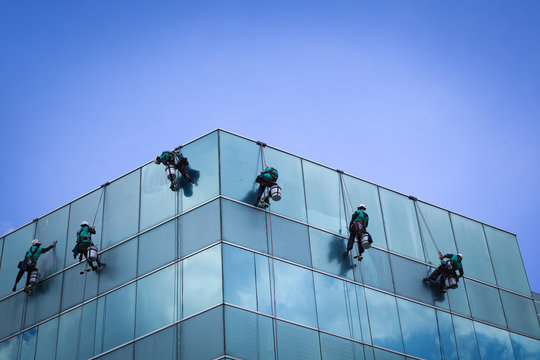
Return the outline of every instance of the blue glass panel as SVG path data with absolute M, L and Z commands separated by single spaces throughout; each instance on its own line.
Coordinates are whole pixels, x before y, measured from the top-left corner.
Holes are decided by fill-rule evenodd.
M 540 341 L 513 333 L 509 333 L 510 337 L 513 347 L 515 358 L 521 360 L 535 360 L 538 358 L 538 354 L 540 354 Z
M 34 231 L 35 223 L 32 223 L 16 231 L 5 237 L 2 261 L 0 269 L 0 298 L 10 294 L 18 272 L 17 264 L 24 259 L 26 252 L 29 248 L 34 237 Z M 18 289 L 24 288 L 26 277 L 26 273 L 18 284 Z M 44 257 L 49 254 L 44 254 L 43 257 Z
M 389 254 L 383 251 L 373 248 L 363 253 L 363 260 L 360 262 L 353 261 L 353 266 L 355 278 L 356 281 L 381 289 L 394 292 L 394 286 L 392 278 L 392 272 L 390 268 Z
M 223 312 L 223 307 L 221 306 L 184 321 L 179 324 L 179 347 L 180 359 L 213 359 L 218 357 L 224 355 L 224 335 Z
M 170 181 L 167 179 L 164 165 L 158 165 L 154 163 L 150 163 L 142 168 L 141 200 L 140 219 L 140 229 L 143 230 L 175 215 L 177 203 L 177 193 L 170 190 Z
M 361 331 L 361 340 L 367 343 L 371 344 L 372 342 L 370 326 L 370 322 L 368 318 L 368 313 L 366 303 L 366 299 L 365 288 L 356 284 L 354 287 L 355 288 L 357 304 L 357 310 L 360 321 Z M 355 336 L 356 339 L 356 333 Z
M 160 359 L 158 360 L 176 359 L 176 345 L 177 341 L 176 336 L 176 326 L 172 326 L 136 342 L 135 343 L 135 360 Z
M 186 214 L 182 215 L 179 220 L 179 242 L 180 256 L 183 257 L 217 241 L 221 239 L 220 226 L 220 217 L 219 200 L 215 200 Z
M 453 327 L 451 315 L 448 313 L 436 310 L 438 329 L 439 327 L 439 334 L 442 346 L 443 356 L 444 360 L 457 360 L 458 358 L 457 350 Z
M 500 293 L 505 313 L 509 328 L 530 335 L 540 338 L 540 328 L 534 304 L 532 300 L 500 290 Z
M 419 357 L 429 359 L 441 359 L 441 348 L 439 338 L 436 315 L 434 309 L 417 304 L 412 302 L 397 298 L 398 309 L 401 323 L 404 324 L 402 330 L 405 353 Z
M 480 358 L 476 337 L 472 321 L 458 316 L 452 316 L 457 344 L 458 352 L 460 359 L 463 355 L 464 358 L 474 360 L 479 360 Z
M 219 175 L 218 152 L 218 132 L 216 131 L 181 148 L 181 153 L 188 158 L 189 163 L 188 172 L 194 181 L 194 185 L 182 179 L 180 183 L 180 187 L 179 196 L 181 196 L 181 210 L 185 211 L 214 197 L 219 194 Z
M 423 261 L 425 260 L 423 247 L 420 235 L 414 202 L 403 195 L 381 188 L 379 189 L 389 250 Z
M 80 272 L 84 267 L 84 265 L 79 265 L 63 272 L 64 276 L 62 296 L 62 303 L 61 310 L 63 311 L 73 306 L 82 302 L 83 300 L 87 300 L 96 296 L 97 295 L 98 277 L 95 273 L 87 272 L 81 276 Z
M 39 326 L 37 339 L 36 348 L 35 358 L 42 360 L 54 360 L 56 356 L 56 347 L 58 328 L 58 317 L 57 317 Z
M 471 309 L 472 317 L 478 319 L 491 323 L 506 327 L 506 322 L 498 290 L 489 286 L 469 280 L 465 279 L 465 281 Z
M 18 353 L 19 344 L 21 336 L 19 335 L 18 335 L 0 343 L 0 359 L 17 359 Z
M 311 260 L 307 226 L 275 216 L 271 216 L 268 223 L 271 227 L 268 232 L 273 242 L 273 251 L 275 256 L 311 267 Z
M 98 358 L 101 360 L 122 360 L 129 359 L 133 358 L 133 344 L 131 344 L 126 346 L 107 354 Z
M 347 244 L 347 240 L 341 237 L 322 231 L 310 228 L 309 233 L 311 248 L 312 263 L 314 268 L 342 277 L 353 279 L 353 269 L 348 258 L 343 258 L 342 254 L 346 250 Z
M 343 200 L 339 176 L 337 172 L 308 161 L 302 160 L 308 213 L 308 222 L 313 225 L 344 235 L 348 235 L 347 227 L 349 219 L 345 219 Z
M 278 359 L 321 359 L 319 340 L 317 331 L 312 330 L 305 328 L 280 321 L 277 321 L 277 339 Z
M 394 255 L 390 255 L 391 266 L 394 279 L 395 291 L 397 294 L 423 302 L 428 304 L 432 304 L 432 292 L 430 286 L 422 281 L 428 272 L 428 267 L 422 264 L 411 261 Z
M 83 306 L 82 311 L 82 324 L 80 324 L 80 329 L 78 339 L 79 359 L 87 359 L 94 355 L 94 335 L 96 332 L 96 319 L 97 301 L 93 301 Z
M 379 349 L 374 349 L 375 359 L 378 360 L 405 360 L 408 359 L 404 356 L 400 355 L 390 352 Z
M 66 240 L 68 220 L 69 210 L 69 206 L 64 206 L 64 207 L 38 220 L 36 232 L 36 237 L 42 243 L 42 247 L 46 247 L 52 244 L 53 241 L 57 241 L 56 247 L 40 257 L 38 267 L 42 277 L 48 276 L 64 267 L 64 258 L 66 251 Z
M 451 213 L 451 219 L 457 245 L 458 252 L 464 254 L 463 263 L 463 270 L 466 275 L 494 284 L 495 284 L 495 279 L 492 264 L 485 240 L 482 224 L 458 215 Z
M 317 327 L 316 311 L 314 295 L 313 278 L 311 271 L 279 261 L 274 261 L 275 280 L 276 292 L 276 307 L 277 316 L 286 319 L 313 327 Z
M 101 254 L 101 261 L 106 263 L 106 267 L 99 271 L 99 292 L 100 294 L 133 279 L 136 275 L 137 259 L 137 238 L 134 238 Z
M 255 255 L 250 252 L 230 246 L 224 245 L 223 250 L 224 291 L 224 301 L 228 303 L 235 304 L 248 309 L 257 310 L 257 295 L 255 277 Z
M 249 312 L 226 306 L 225 309 L 225 326 L 226 354 L 237 358 L 250 359 L 258 359 L 262 360 L 275 358 L 274 353 L 274 335 L 272 319 L 267 317 L 255 314 Z
M 182 304 L 181 319 L 189 316 L 222 302 L 222 276 L 221 253 L 221 246 L 218 245 L 188 258 L 180 263 L 182 278 L 180 289 Z
M 26 331 L 22 334 L 22 338 L 21 351 L 19 357 L 20 360 L 34 360 L 37 336 L 38 331 L 37 327 L 36 327 Z
M 0 268 L 1 270 L 2 259 L 1 255 L 2 255 L 3 248 L 4 238 L 0 238 Z
M 222 221 L 223 239 L 230 242 L 263 252 L 268 252 L 265 212 L 261 211 L 239 204 L 226 200 L 222 200 Z
M 306 220 L 306 214 L 302 168 L 301 160 L 299 158 L 271 148 L 266 147 L 264 151 L 267 164 L 275 168 L 279 171 L 278 183 L 282 189 L 282 199 L 279 201 L 271 201 L 271 211 L 305 222 Z
M 103 227 L 103 235 L 101 248 L 104 249 L 138 232 L 139 204 L 140 170 L 139 169 L 115 181 L 106 187 L 105 196 L 104 222 Z
M 177 294 L 176 265 L 172 265 L 158 272 L 137 281 L 136 323 L 136 329 L 135 336 L 138 337 L 174 322 L 176 312 L 175 305 L 175 295 Z
M 461 278 L 458 284 L 458 288 L 447 291 L 447 297 L 449 301 L 449 309 L 453 312 L 464 315 L 469 316 L 471 315 L 467 293 L 466 288 L 466 283 Z M 436 305 L 440 306 L 441 302 L 437 300 Z
M 59 321 L 57 352 L 57 360 L 69 360 L 76 359 L 79 334 L 79 326 L 82 308 L 78 308 L 60 316 Z
M 259 255 L 255 255 L 256 273 L 257 305 L 257 311 L 268 314 L 273 314 L 273 310 L 272 295 L 273 294 L 271 280 L 271 260 L 265 256 Z
M 0 322 L 0 340 L 22 329 L 22 325 L 23 311 L 27 295 L 23 292 L 21 292 L 4 300 L 0 302 L 0 312 L 2 319 Z
M 366 359 L 365 352 L 371 352 L 371 348 L 365 347 L 361 344 L 350 341 L 326 334 L 320 332 L 321 351 L 323 360 L 346 359 L 362 360 Z
M 173 220 L 140 236 L 139 237 L 138 264 L 137 273 L 139 276 L 147 273 L 175 260 L 177 251 L 176 248 L 176 229 L 177 221 Z
M 474 321 L 474 326 L 476 333 L 479 348 L 482 359 L 514 359 L 514 355 L 512 346 L 508 332 L 497 328 L 480 323 Z
M 343 178 L 346 187 L 346 191 L 349 194 L 351 203 L 349 203 L 349 200 L 346 195 L 348 211 L 351 217 L 352 213 L 356 210 L 358 205 L 362 203 L 366 205 L 366 211 L 369 216 L 369 222 L 367 230 L 371 235 L 374 241 L 373 245 L 383 248 L 387 248 L 386 238 L 383 223 L 378 190 L 376 186 L 374 185 L 344 174 Z M 350 222 L 350 217 L 346 219 Z
M 136 291 L 135 282 L 111 293 L 104 297 L 98 299 L 98 302 L 103 303 L 103 347 L 100 351 L 105 351 L 133 339 L 134 333 L 135 311 L 135 295 Z
M 369 289 L 365 289 L 367 299 L 372 338 L 374 344 L 396 351 L 403 352 L 403 345 L 395 297 L 388 295 Z
M 62 282 L 63 273 L 60 273 L 51 278 L 41 281 L 38 285 L 33 288 L 32 296 L 28 297 L 26 309 L 25 322 L 25 326 L 28 327 L 49 317 L 58 313 L 60 309 Z

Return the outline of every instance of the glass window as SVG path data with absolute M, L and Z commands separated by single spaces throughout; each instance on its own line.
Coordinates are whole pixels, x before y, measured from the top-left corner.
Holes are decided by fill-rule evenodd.
M 265 256 L 255 254 L 256 273 L 257 301 L 257 310 L 260 312 L 273 315 L 273 303 L 272 301 L 273 295 L 271 280 L 271 262 L 272 260 Z
M 79 325 L 81 317 L 81 306 L 60 316 L 59 319 L 58 331 L 57 358 L 59 360 L 69 360 L 77 358 L 77 349 L 79 338 Z M 46 344 L 50 347 L 52 345 Z
M 508 332 L 497 328 L 480 323 L 474 321 L 474 326 L 476 333 L 479 348 L 482 359 L 514 359 L 514 354 Z
M 218 245 L 211 248 L 186 259 L 179 264 L 181 269 L 182 279 L 180 286 L 182 304 L 181 319 L 189 316 L 222 302 L 222 283 L 221 246 Z
M 17 264 L 24 259 L 26 252 L 29 248 L 34 237 L 34 229 L 35 223 L 32 223 L 16 231 L 5 237 L 2 261 L 0 269 L 0 298 L 10 294 L 18 272 Z M 26 273 L 19 283 L 17 287 L 19 289 L 23 288 L 26 280 Z
M 436 310 L 437 321 L 442 348 L 443 354 L 443 359 L 448 360 L 457 360 L 458 358 L 456 345 L 451 315 L 448 313 L 442 311 Z
M 115 181 L 106 187 L 105 196 L 105 202 L 103 236 L 101 248 L 104 249 L 138 232 L 139 203 L 140 169 L 139 169 Z
M 453 312 L 461 314 L 468 316 L 471 316 L 466 288 L 466 285 L 463 278 L 461 278 L 456 289 L 452 289 L 446 293 L 449 304 L 449 309 Z M 441 304 L 441 302 L 437 300 L 437 305 Z
M 176 248 L 176 231 L 177 221 L 173 220 L 139 236 L 138 265 L 137 272 L 139 276 L 147 273 L 175 260 L 177 251 Z
M 222 200 L 222 221 L 223 239 L 227 241 L 241 245 L 258 251 L 268 253 L 265 212 L 261 211 L 226 200 Z
M 226 354 L 237 358 L 248 359 L 270 360 L 275 358 L 274 351 L 274 332 L 272 319 L 267 317 L 240 310 L 227 306 L 225 308 L 225 326 Z
M 401 299 L 397 298 L 398 309 L 401 323 L 404 324 L 402 330 L 405 353 L 419 357 L 429 359 L 441 359 L 441 348 L 439 338 L 436 315 L 434 309 Z
M 474 360 L 480 360 L 480 356 L 477 344 L 476 336 L 474 330 L 472 321 L 458 316 L 452 316 L 457 344 L 458 352 L 460 356 L 465 356 L 469 359 Z
M 500 290 L 500 292 L 506 318 L 508 323 L 508 327 L 511 329 L 540 338 L 540 328 L 534 304 L 532 300 Z
M 371 235 L 374 242 L 374 245 L 386 249 L 387 246 L 382 217 L 381 209 L 378 190 L 376 186 L 367 182 L 357 179 L 344 174 L 343 178 L 346 188 L 346 194 L 348 193 L 350 197 L 350 202 L 346 195 L 348 211 L 351 217 L 353 212 L 356 211 L 358 205 L 362 203 L 366 205 L 366 211 L 369 216 L 369 222 L 367 230 Z M 346 219 L 348 224 L 350 217 Z
M 374 349 L 375 359 L 378 360 L 406 360 L 407 358 L 401 355 L 386 351 L 379 349 Z
M 137 238 L 136 238 L 111 249 L 101 254 L 101 261 L 106 263 L 106 267 L 99 271 L 99 292 L 100 294 L 133 279 L 136 275 L 137 259 Z
M 516 359 L 525 360 L 536 360 L 540 351 L 540 341 L 535 339 L 523 336 L 513 333 L 509 333 L 513 348 Z
M 270 233 L 270 228 L 268 232 L 272 237 L 274 256 L 278 257 L 311 267 L 311 260 L 307 226 L 290 221 L 277 216 L 273 216 L 270 218 L 272 228 Z
M 176 359 L 176 326 L 172 326 L 136 342 L 135 343 L 135 360 L 160 359 L 158 360 Z
M 515 235 L 484 225 L 484 229 L 490 253 L 493 263 L 498 285 L 507 289 L 512 290 L 530 296 L 531 294 L 521 255 Z
M 133 344 L 130 344 L 112 352 L 98 358 L 101 360 L 123 360 L 133 358 Z
M 472 314 L 472 317 L 478 319 L 501 326 L 506 327 L 506 323 L 498 289 L 473 281 L 465 279 L 466 286 Z
M 389 250 L 423 261 L 425 260 L 423 247 L 419 231 L 414 202 L 403 195 L 385 189 L 379 188 L 380 195 Z
M 350 341 L 333 336 L 324 333 L 320 333 L 321 351 L 323 360 L 346 359 L 358 360 L 371 359 L 370 354 L 372 352 L 370 348 L 361 344 Z M 368 353 L 366 358 L 366 352 Z
M 265 147 L 264 151 L 267 164 L 277 169 L 279 173 L 278 183 L 282 190 L 282 199 L 279 201 L 271 201 L 272 211 L 301 221 L 306 222 L 306 212 L 304 192 L 304 186 L 302 170 L 302 164 L 300 158 L 293 156 L 272 148 Z
M 0 271 L 1 269 L 2 259 L 1 255 L 2 255 L 3 248 L 4 238 L 0 238 Z
M 395 297 L 369 289 L 364 289 L 367 299 L 370 324 L 371 324 L 371 333 L 374 344 L 396 351 L 403 352 L 403 344 Z
M 220 240 L 221 236 L 220 229 L 220 217 L 219 200 L 215 200 L 186 214 L 182 215 L 179 220 L 179 242 L 180 256 L 183 257 L 191 253 L 215 242 Z
M 175 305 L 175 294 L 177 294 L 176 265 L 172 265 L 158 272 L 137 281 L 136 323 L 136 329 L 135 336 L 138 337 L 171 323 L 174 321 L 176 312 Z
M 176 211 L 177 193 L 170 189 L 170 182 L 167 178 L 164 165 L 158 165 L 152 162 L 142 168 L 141 200 L 140 219 L 140 229 L 143 230 L 175 215 Z
M 457 245 L 458 251 L 464 255 L 463 264 L 464 274 L 495 285 L 495 279 L 491 262 L 483 232 L 482 224 L 458 215 L 451 213 L 451 219 Z
M 63 272 L 64 279 L 63 284 L 61 312 L 75 305 L 80 303 L 84 300 L 87 300 L 96 296 L 97 294 L 98 278 L 97 274 L 86 272 L 82 276 L 79 271 L 85 268 L 85 262 L 83 264 L 69 269 Z
M 22 360 L 34 360 L 35 354 L 36 342 L 38 329 L 35 327 L 26 331 L 22 334 L 22 338 L 21 351 L 19 359 Z
M 39 326 L 38 333 L 35 358 L 42 360 L 54 360 L 56 356 L 56 348 L 58 328 L 58 322 L 59 318 L 57 317 Z
M 85 359 L 89 358 L 94 355 L 94 348 L 95 340 L 94 335 L 96 332 L 96 327 L 97 301 L 92 301 L 82 307 L 82 324 L 80 324 L 80 329 L 78 341 L 79 344 L 78 349 L 79 359 Z
M 134 333 L 135 311 L 135 292 L 136 294 L 135 282 L 111 293 L 104 297 L 98 299 L 98 304 L 102 302 L 102 306 L 98 305 L 98 311 L 103 309 L 103 313 L 98 315 L 103 317 L 102 326 L 102 336 L 103 346 L 100 352 L 105 351 L 133 339 Z
M 381 289 L 394 292 L 394 287 L 392 277 L 392 273 L 390 267 L 389 254 L 383 251 L 373 248 L 364 252 L 362 261 L 358 262 L 354 261 L 353 264 L 354 273 L 356 281 Z
M 224 355 L 224 335 L 223 312 L 223 307 L 220 306 L 184 321 L 179 324 L 179 345 L 180 359 L 214 359 Z
M 311 271 L 279 261 L 274 261 L 274 265 L 276 293 L 276 308 L 277 316 L 286 319 L 313 327 L 317 327 L 316 311 L 314 293 L 313 280 L 313 276 Z
M 21 335 L 18 335 L 0 343 L 0 358 L 3 359 L 17 359 L 18 355 L 19 342 L 20 342 Z
M 87 221 L 90 225 L 94 225 L 97 233 L 92 235 L 92 240 L 94 244 L 99 247 L 101 243 L 101 237 L 103 216 L 104 196 L 105 188 L 101 188 L 71 203 L 70 208 L 69 223 L 65 264 L 67 266 L 74 263 L 79 260 L 74 259 L 72 251 L 76 243 L 76 234 L 80 227 L 81 221 Z
M 321 359 L 318 331 L 312 330 L 280 321 L 277 321 L 277 329 L 276 333 L 278 341 L 277 347 L 279 359 Z
M 257 310 L 257 294 L 255 278 L 256 265 L 255 264 L 255 255 L 250 252 L 230 246 L 224 245 L 223 250 L 224 292 L 224 301 L 228 303 L 234 304 L 248 309 Z
M 28 327 L 58 313 L 60 309 L 62 282 L 63 272 L 53 277 L 39 283 L 32 292 L 32 296 L 28 297 L 26 306 L 25 327 Z
M 216 131 L 181 148 L 181 153 L 189 160 L 188 172 L 193 180 L 193 184 L 182 179 L 179 194 L 181 201 L 182 211 L 186 211 L 218 195 L 219 193 L 219 175 L 218 152 L 218 132 Z
M 368 312 L 367 312 L 365 288 L 356 284 L 354 287 L 356 293 L 357 309 L 359 315 L 361 330 L 361 340 L 367 343 L 372 344 L 372 340 L 370 327 L 370 323 L 368 317 Z
M 311 252 L 313 267 L 320 270 L 342 277 L 353 279 L 353 268 L 351 265 L 349 258 L 343 258 L 342 254 L 346 251 L 347 244 L 347 240 L 335 235 L 322 231 L 311 228 L 309 228 L 309 233 L 311 248 Z
M 66 251 L 66 238 L 69 210 L 69 206 L 64 206 L 64 207 L 38 220 L 36 232 L 36 238 L 40 240 L 43 248 L 51 245 L 53 241 L 57 241 L 56 247 L 40 257 L 38 263 L 40 272 L 43 278 L 49 275 L 64 268 L 64 258 Z
M 2 317 L 2 321 L 0 323 L 0 340 L 20 330 L 22 326 L 22 322 L 23 310 L 27 296 L 25 292 L 21 292 L 4 300 L 0 302 L 0 313 Z
M 302 160 L 306 193 L 308 222 L 313 225 L 326 229 L 333 232 L 348 236 L 348 230 L 347 226 L 350 219 L 345 219 L 342 190 L 339 177 L 337 172 L 308 161 Z M 346 210 L 350 213 L 350 209 Z
M 394 279 L 395 291 L 397 294 L 423 302 L 428 304 L 432 304 L 432 294 L 430 286 L 421 280 L 429 274 L 428 266 L 418 263 L 390 254 L 391 266 Z M 439 286 L 435 285 L 436 289 Z

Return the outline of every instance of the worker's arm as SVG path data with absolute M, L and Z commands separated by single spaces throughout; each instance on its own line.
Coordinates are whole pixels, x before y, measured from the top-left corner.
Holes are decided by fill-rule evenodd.
M 56 246 L 57 241 L 53 241 L 52 245 L 48 246 L 50 247 L 42 248 L 41 254 L 42 252 L 42 254 L 47 252 Z
M 459 269 L 458 270 L 459 274 L 458 278 L 463 277 L 464 275 L 463 268 Z
M 89 226 L 89 233 L 92 234 L 96 234 L 96 232 L 95 227 L 91 226 L 90 228 Z

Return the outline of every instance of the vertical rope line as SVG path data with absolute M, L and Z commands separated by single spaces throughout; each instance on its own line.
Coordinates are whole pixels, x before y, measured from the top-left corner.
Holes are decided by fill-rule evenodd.
M 449 306 L 451 320 L 452 326 L 452 330 L 454 337 L 455 344 L 457 357 L 458 359 L 460 358 L 459 355 L 458 345 L 457 338 L 455 332 L 455 327 L 453 319 L 453 315 L 451 306 L 451 302 L 449 294 L 447 292 L 447 295 Z
M 80 344 L 82 328 L 83 312 L 84 306 L 81 306 L 80 309 L 81 311 L 80 315 L 78 332 L 77 343 L 77 353 L 76 358 L 79 359 L 80 349 Z M 85 278 L 83 288 L 83 292 L 82 301 L 80 302 L 84 302 L 85 298 L 87 279 L 88 274 L 85 270 Z
M 425 218 L 421 210 L 419 205 L 418 205 L 416 200 L 413 200 L 416 208 L 417 208 L 427 229 L 434 246 L 435 246 L 435 249 L 439 252 L 440 250 L 433 236 Z
M 96 218 L 97 218 L 97 215 L 101 201 L 104 191 L 104 187 L 102 187 L 102 189 L 98 203 L 93 220 L 92 225 L 93 226 L 94 226 Z

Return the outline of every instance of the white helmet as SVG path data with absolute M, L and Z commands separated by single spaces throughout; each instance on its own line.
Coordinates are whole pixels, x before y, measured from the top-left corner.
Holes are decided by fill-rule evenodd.
M 37 245 L 41 245 L 40 241 L 38 239 L 34 239 L 31 244 L 33 246 Z
M 461 254 L 457 254 L 457 256 L 461 259 L 463 259 L 463 255 Z
M 366 205 L 362 203 L 358 205 L 358 209 L 361 209 L 366 210 Z
M 88 226 L 89 225 L 87 221 L 82 221 L 81 224 L 81 226 L 86 226 L 84 225 Z

